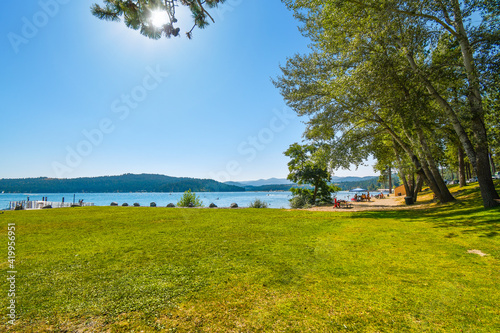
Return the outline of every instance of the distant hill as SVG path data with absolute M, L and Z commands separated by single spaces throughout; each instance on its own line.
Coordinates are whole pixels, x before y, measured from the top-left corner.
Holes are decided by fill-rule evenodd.
M 378 179 L 378 176 L 374 176 L 356 177 L 342 177 L 332 176 L 332 183 L 354 182 L 359 182 L 368 181 L 374 179 Z
M 348 191 L 355 188 L 363 188 L 368 190 L 369 191 L 373 191 L 380 188 L 383 185 L 378 182 L 378 177 L 373 177 L 375 178 L 371 178 L 364 180 L 351 181 L 339 182 L 332 182 L 332 183 L 340 188 L 344 191 Z
M 286 179 L 280 178 L 271 178 L 269 179 L 262 179 L 254 181 L 225 182 L 225 184 L 242 187 L 247 191 L 287 191 L 294 187 L 298 187 L 300 186 Z M 377 176 L 357 177 L 341 177 L 333 176 L 331 183 L 336 185 L 343 190 L 349 190 L 356 187 L 361 187 L 373 190 L 380 187 Z M 303 186 L 307 188 L 311 186 Z
M 291 188 L 298 187 L 312 188 L 312 186 L 308 185 L 298 185 L 293 183 L 289 185 L 281 184 L 270 185 L 254 186 L 242 185 L 246 191 L 266 192 L 271 191 L 290 191 Z
M 238 186 L 253 186 L 255 187 L 269 185 L 292 185 L 296 184 L 287 179 L 279 178 L 271 178 L 269 179 L 263 179 L 252 181 L 227 182 L 226 183 L 226 184 L 230 184 Z
M 126 174 L 119 176 L 111 176 L 65 179 L 48 178 L 44 177 L 38 178 L 10 179 L 0 179 L 0 191 L 4 191 L 7 193 L 82 193 L 80 192 L 93 193 L 132 192 L 183 192 L 189 190 L 196 192 L 238 192 L 245 191 L 245 188 L 227 184 L 221 183 L 211 179 L 180 178 L 154 174 Z
M 110 176 L 67 179 L 47 178 L 0 179 L 0 192 L 13 193 L 83 193 L 142 192 L 183 192 L 190 189 L 194 192 L 231 192 L 254 191 L 288 191 L 293 187 L 300 186 L 286 179 L 272 178 L 253 181 L 231 182 L 221 183 L 211 179 L 181 178 L 155 174 L 126 174 L 118 176 Z M 377 177 L 334 177 L 331 182 L 344 190 L 349 190 L 356 187 L 361 187 L 372 191 L 383 186 L 378 181 Z
M 348 191 L 355 188 L 363 188 L 369 191 L 374 191 L 381 188 L 387 188 L 387 184 L 383 184 L 378 182 L 378 177 L 362 177 L 358 179 L 351 181 L 339 181 L 333 182 L 336 186 L 340 187 L 343 191 Z M 392 177 L 393 186 L 397 186 L 400 184 L 398 175 L 394 174 Z M 357 177 L 342 177 L 344 180 L 348 178 L 359 178 Z
M 271 178 L 269 179 L 262 179 L 254 181 L 225 182 L 226 184 L 243 187 L 255 187 L 275 185 L 287 185 L 291 187 L 296 184 L 287 179 L 281 178 Z M 377 176 L 355 177 L 343 177 L 333 176 L 331 181 L 332 183 L 355 182 L 361 182 L 373 180 L 378 178 Z

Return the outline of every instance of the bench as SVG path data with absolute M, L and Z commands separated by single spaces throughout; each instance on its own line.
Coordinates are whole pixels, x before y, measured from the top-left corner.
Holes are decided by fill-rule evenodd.
M 338 208 L 351 208 L 353 207 L 352 203 L 350 203 L 346 201 L 340 201 L 339 204 Z

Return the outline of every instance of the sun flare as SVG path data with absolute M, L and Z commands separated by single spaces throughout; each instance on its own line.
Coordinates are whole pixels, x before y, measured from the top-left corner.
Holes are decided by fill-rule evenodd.
M 169 22 L 168 20 L 168 16 L 166 12 L 162 10 L 155 10 L 151 12 L 151 16 L 150 19 L 152 24 L 156 27 L 161 27 Z

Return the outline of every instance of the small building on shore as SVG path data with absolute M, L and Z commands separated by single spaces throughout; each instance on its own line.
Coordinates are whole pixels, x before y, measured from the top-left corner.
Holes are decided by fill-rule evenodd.
M 406 196 L 406 190 L 404 185 L 401 185 L 397 187 L 394 190 L 395 197 L 396 196 Z

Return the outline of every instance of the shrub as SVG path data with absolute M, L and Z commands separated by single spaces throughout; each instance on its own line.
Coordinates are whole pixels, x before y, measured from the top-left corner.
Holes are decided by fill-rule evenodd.
M 305 208 L 309 208 L 315 205 L 327 205 L 333 203 L 332 193 L 333 193 L 341 189 L 331 185 L 324 186 L 319 186 L 316 197 L 316 201 L 313 200 L 314 192 L 312 189 L 302 188 L 291 188 L 291 190 L 293 197 L 290 201 L 290 205 L 292 209 Z
M 268 208 L 268 203 L 260 200 L 261 199 L 255 199 L 254 201 L 250 203 L 249 208 Z
M 313 199 L 313 191 L 305 188 L 292 188 L 291 191 L 293 196 L 290 200 L 290 205 L 292 209 L 306 208 L 310 208 L 312 206 L 313 202 L 312 197 Z
M 290 206 L 292 209 L 309 208 L 313 206 L 309 203 L 309 202 L 308 198 L 306 196 L 302 195 L 296 195 L 291 199 L 290 200 Z
M 191 192 L 191 190 L 189 190 L 185 192 L 184 193 L 180 200 L 177 204 L 178 207 L 202 207 L 202 203 L 200 199 L 196 195 L 196 194 Z

